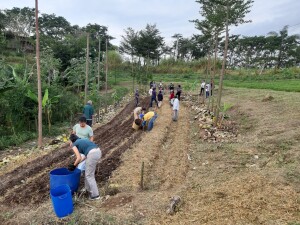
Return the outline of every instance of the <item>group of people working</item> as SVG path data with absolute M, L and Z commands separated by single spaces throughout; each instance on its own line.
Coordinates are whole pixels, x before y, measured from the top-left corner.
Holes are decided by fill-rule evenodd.
M 159 90 L 158 94 L 157 95 L 156 88 L 156 83 L 153 81 L 151 81 L 150 84 L 149 94 L 150 98 L 150 102 L 149 106 L 150 108 L 149 112 L 146 113 L 146 108 L 144 107 L 137 107 L 139 103 L 139 99 L 138 101 L 139 95 L 138 90 L 136 90 L 135 95 L 135 99 L 136 107 L 133 113 L 134 117 L 134 121 L 133 128 L 137 128 L 136 127 L 144 129 L 143 130 L 147 129 L 147 131 L 151 131 L 154 125 L 154 122 L 158 116 L 156 112 L 158 107 L 159 109 L 162 105 L 162 104 L 164 97 L 164 87 L 162 82 L 160 82 L 158 86 Z M 176 95 L 175 95 L 173 82 L 168 87 L 170 96 L 169 97 L 169 103 L 173 110 L 173 114 L 172 117 L 173 121 L 177 121 L 178 119 L 179 107 L 179 103 L 182 90 L 181 85 L 178 85 L 176 92 Z M 156 107 L 153 108 L 153 100 L 156 104 Z
M 100 199 L 99 191 L 97 185 L 95 178 L 95 174 L 96 166 L 102 154 L 99 146 L 94 143 L 94 137 L 92 128 L 92 123 L 94 111 L 92 104 L 92 101 L 88 101 L 83 110 L 83 115 L 79 119 L 79 123 L 74 126 L 72 130 L 72 134 L 70 136 L 70 145 L 76 157 L 75 162 L 69 165 L 68 170 L 73 171 L 77 168 L 84 172 L 85 188 L 81 191 L 88 192 L 90 200 L 95 200 Z
M 92 128 L 92 124 L 94 111 L 92 104 L 92 101 L 88 101 L 83 110 L 83 115 L 79 119 L 79 123 L 74 126 L 70 138 L 70 145 L 76 157 L 75 162 L 69 165 L 68 170 L 73 171 L 77 168 L 84 171 L 85 181 L 85 188 L 81 191 L 88 191 L 90 201 L 100 199 L 99 191 L 97 185 L 95 178 L 95 174 L 96 166 L 102 154 L 99 146 L 94 143 L 94 137 Z M 134 114 L 134 123 L 144 130 L 150 131 L 153 129 L 154 123 L 158 116 L 156 108 L 152 108 L 153 101 L 155 101 L 158 108 L 162 105 L 164 90 L 162 82 L 159 85 L 159 94 L 156 93 L 156 85 L 153 81 L 149 93 L 151 97 L 150 106 L 150 110 L 147 112 L 146 108 L 142 107 L 136 107 L 133 114 Z M 171 107 L 173 107 L 173 121 L 177 121 L 178 117 L 180 94 L 181 96 L 181 86 L 178 85 L 176 96 L 174 93 L 174 86 L 171 82 L 169 86 L 170 95 L 169 100 Z M 139 94 L 137 89 L 135 95 L 136 106 L 139 104 Z
M 133 112 L 134 118 L 134 122 L 138 127 L 143 129 L 143 130 L 147 129 L 147 131 L 151 131 L 153 129 L 154 123 L 158 116 L 156 110 L 154 109 L 155 110 L 150 109 L 147 113 L 146 108 L 142 107 L 136 107 Z

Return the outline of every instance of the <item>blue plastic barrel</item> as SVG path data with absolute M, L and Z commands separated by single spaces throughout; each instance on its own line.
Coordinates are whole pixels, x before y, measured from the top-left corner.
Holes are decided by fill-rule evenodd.
M 79 186 L 80 180 L 81 170 L 77 169 L 77 167 L 74 171 L 70 171 L 66 168 L 57 168 L 59 169 L 55 169 L 50 172 L 50 189 L 63 185 L 65 185 L 65 184 L 69 186 L 71 190 L 71 193 L 77 192 Z
M 59 186 L 50 190 L 50 194 L 55 214 L 60 218 L 70 215 L 73 211 L 73 205 L 71 191 L 69 186 L 67 185 L 63 185 Z

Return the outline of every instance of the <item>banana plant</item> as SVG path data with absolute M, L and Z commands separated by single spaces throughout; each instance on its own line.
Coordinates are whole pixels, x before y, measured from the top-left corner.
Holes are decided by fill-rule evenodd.
M 226 119 L 226 112 L 232 108 L 233 106 L 232 104 L 226 103 L 224 101 L 223 107 L 221 109 L 221 113 L 222 115 L 219 125 L 221 127 L 223 120 Z
M 48 88 L 47 90 L 46 88 L 42 101 L 42 109 L 43 109 L 45 114 L 47 118 L 48 127 L 49 133 L 51 130 L 51 125 L 52 109 L 52 105 L 58 103 L 60 98 L 63 96 L 59 95 L 55 96 L 51 98 L 49 98 Z M 29 89 L 26 96 L 33 100 L 34 102 L 38 103 L 38 96 Z

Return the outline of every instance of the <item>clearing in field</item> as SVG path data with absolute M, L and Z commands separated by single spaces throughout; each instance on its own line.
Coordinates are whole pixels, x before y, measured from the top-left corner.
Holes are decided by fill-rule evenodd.
M 106 197 L 102 201 L 90 202 L 82 198 L 76 199 L 74 214 L 60 221 L 54 215 L 49 197 L 49 181 L 48 172 L 53 169 L 67 165 L 71 159 L 71 152 L 67 145 L 45 154 L 24 160 L 20 165 L 7 165 L 1 168 L 0 179 L 1 206 L 0 217 L 4 224 L 297 224 L 300 220 L 299 208 L 300 194 L 299 156 L 300 126 L 300 94 L 262 90 L 230 89 L 225 90 L 224 101 L 233 106 L 227 113 L 229 117 L 224 124 L 235 129 L 235 135 L 225 134 L 221 141 L 204 138 L 198 110 L 200 106 L 197 101 L 197 96 L 185 96 L 181 104 L 178 122 L 172 122 L 171 117 L 172 110 L 166 100 L 159 112 L 154 128 L 151 132 L 134 132 L 131 127 L 134 102 L 130 103 L 111 121 L 95 130 L 95 140 L 100 146 L 104 154 L 97 168 L 96 178 L 101 189 L 101 194 Z M 172 196 L 182 197 L 174 215 L 168 215 L 166 211 Z M 144 188 L 140 186 L 142 162 L 144 165 Z M 147 97 L 142 104 L 149 105 Z M 264 100 L 266 95 L 273 96 Z

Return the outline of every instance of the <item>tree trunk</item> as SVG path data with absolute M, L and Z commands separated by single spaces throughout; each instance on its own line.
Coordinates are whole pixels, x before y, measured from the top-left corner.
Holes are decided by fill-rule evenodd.
M 107 112 L 107 97 L 108 81 L 107 79 L 108 75 L 108 41 L 106 38 L 106 62 L 105 64 L 106 68 L 106 72 L 105 87 L 105 96 L 106 94 L 105 99 L 105 112 Z
M 87 43 L 86 58 L 86 71 L 85 86 L 85 90 L 84 105 L 87 101 L 88 89 L 88 80 L 89 64 L 89 33 L 87 33 Z
M 225 74 L 226 64 L 227 55 L 228 47 L 229 32 L 228 27 L 228 7 L 227 5 L 226 14 L 226 35 L 225 44 L 224 55 L 223 59 L 222 68 L 220 76 L 218 91 L 217 101 L 216 110 L 215 118 L 214 122 L 214 126 L 217 126 L 218 122 L 219 115 L 221 102 L 222 93 L 223 83 L 223 79 Z
M 132 79 L 133 90 L 133 94 L 135 92 L 134 88 L 135 90 L 134 85 L 134 78 L 133 65 L 133 53 L 131 56 L 132 61 L 131 70 L 133 81 Z
M 212 107 L 211 111 L 213 111 L 215 116 L 216 111 L 215 113 L 214 101 L 214 81 L 216 74 L 216 62 L 217 58 L 218 42 L 218 32 L 216 32 L 215 35 L 215 42 L 214 57 L 214 69 L 212 79 L 212 83 L 213 85 L 211 87 L 213 96 L 212 94 Z
M 36 59 L 37 71 L 38 89 L 38 146 L 39 148 L 42 147 L 42 91 L 41 82 L 40 63 L 40 55 L 39 36 L 39 32 L 38 13 L 38 0 L 35 0 L 35 12 L 36 28 Z
M 101 49 L 101 39 L 99 35 L 98 55 L 98 72 L 97 70 L 98 74 L 98 85 L 97 89 L 98 87 L 99 101 L 98 117 L 98 121 L 100 121 L 101 107 L 100 89 L 100 65 Z
M 98 78 L 97 76 L 98 80 L 98 91 L 100 91 L 100 63 L 101 49 L 101 39 L 99 35 L 99 39 L 98 54 L 98 68 L 97 73 L 98 71 Z

